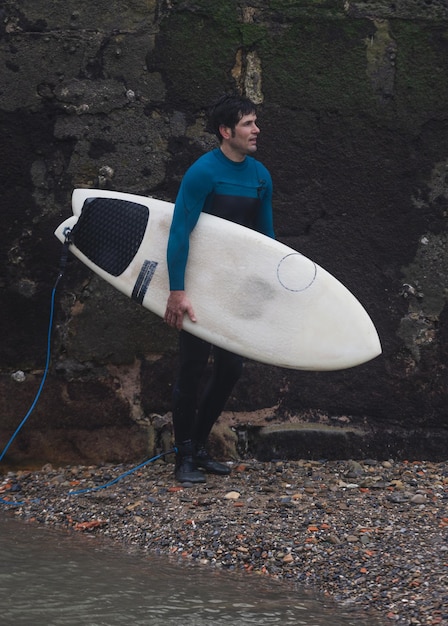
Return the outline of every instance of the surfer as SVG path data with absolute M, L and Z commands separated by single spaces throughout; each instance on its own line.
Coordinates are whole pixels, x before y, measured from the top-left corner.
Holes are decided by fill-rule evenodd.
M 207 451 L 206 444 L 210 433 L 242 372 L 243 362 L 242 357 L 210 344 L 182 330 L 183 316 L 188 315 L 192 322 L 196 322 L 194 306 L 185 290 L 184 279 L 189 250 L 189 237 L 202 211 L 256 230 L 274 238 L 272 210 L 272 181 L 268 170 L 252 156 L 256 151 L 259 132 L 256 105 L 248 98 L 237 95 L 227 95 L 222 97 L 210 108 L 208 130 L 217 136 L 219 146 L 199 158 L 185 173 L 177 195 L 168 244 L 167 257 L 170 285 L 170 292 L 164 318 L 166 323 L 179 330 L 179 368 L 173 391 L 173 424 L 176 450 L 175 479 L 182 483 L 205 483 L 204 472 L 222 475 L 231 473 L 228 466 L 213 459 Z M 200 386 L 211 352 L 213 356 L 212 375 L 199 396 Z

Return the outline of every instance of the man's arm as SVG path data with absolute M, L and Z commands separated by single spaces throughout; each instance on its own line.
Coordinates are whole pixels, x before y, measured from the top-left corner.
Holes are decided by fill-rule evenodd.
M 211 181 L 200 159 L 187 171 L 182 181 L 176 201 L 170 232 L 167 251 L 167 259 L 170 287 L 170 294 L 168 298 L 164 319 L 167 324 L 180 330 L 182 326 L 183 318 L 186 313 L 194 323 L 196 319 L 192 305 L 184 290 L 184 279 L 189 251 L 189 237 L 197 222 L 207 196 L 211 188 Z

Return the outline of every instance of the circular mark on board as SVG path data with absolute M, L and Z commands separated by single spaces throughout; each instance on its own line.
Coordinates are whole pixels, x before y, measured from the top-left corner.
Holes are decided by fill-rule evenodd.
M 317 274 L 317 267 L 315 263 L 299 253 L 291 253 L 282 258 L 277 267 L 277 276 L 280 283 L 285 289 L 295 292 L 300 292 L 305 290 L 311 286 L 315 279 Z

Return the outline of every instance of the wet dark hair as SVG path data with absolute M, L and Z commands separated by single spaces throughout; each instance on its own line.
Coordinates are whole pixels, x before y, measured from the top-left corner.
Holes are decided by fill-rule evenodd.
M 209 109 L 207 130 L 216 135 L 221 143 L 223 138 L 219 129 L 221 125 L 231 128 L 233 130 L 243 116 L 258 112 L 255 103 L 246 97 L 235 94 L 221 96 Z

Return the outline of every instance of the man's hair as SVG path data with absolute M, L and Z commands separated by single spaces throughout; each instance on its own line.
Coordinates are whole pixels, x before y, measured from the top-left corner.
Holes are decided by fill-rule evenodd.
M 209 109 L 207 130 L 215 134 L 221 143 L 223 138 L 219 129 L 221 124 L 233 130 L 243 116 L 252 114 L 256 114 L 256 105 L 248 97 L 233 95 L 225 95 L 219 98 Z

